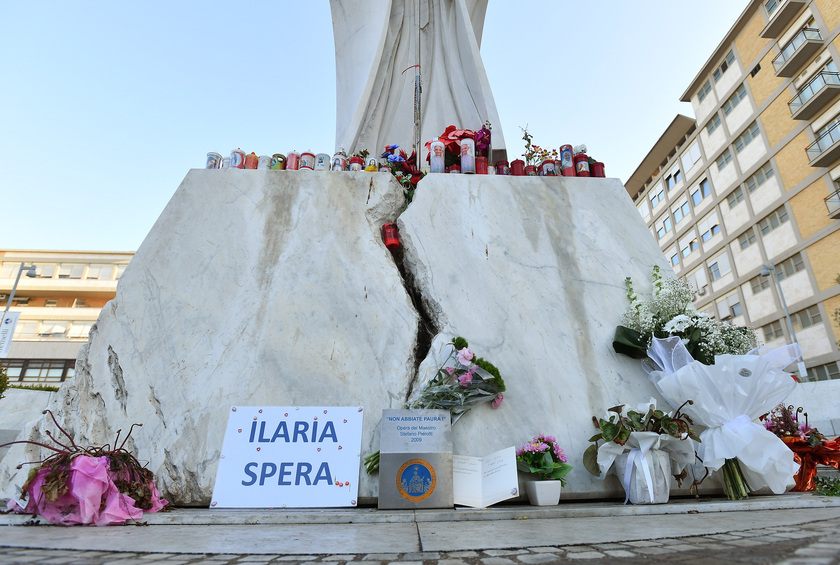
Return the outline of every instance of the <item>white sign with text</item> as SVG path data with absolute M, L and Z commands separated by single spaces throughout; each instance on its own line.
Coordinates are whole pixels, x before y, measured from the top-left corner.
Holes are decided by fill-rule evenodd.
M 0 325 L 0 358 L 6 358 L 9 352 L 11 345 L 16 325 L 20 315 L 20 312 L 10 312 L 6 312 Z
M 231 407 L 212 498 L 211 507 L 228 508 L 252 508 L 355 507 L 357 503 L 363 412 L 362 407 L 269 407 L 238 406 Z

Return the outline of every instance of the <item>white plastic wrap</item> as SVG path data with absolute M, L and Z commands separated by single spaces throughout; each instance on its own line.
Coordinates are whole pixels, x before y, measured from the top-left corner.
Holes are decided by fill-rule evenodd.
M 694 440 L 688 439 L 683 440 L 670 436 L 653 432 L 632 432 L 624 446 L 613 442 L 606 442 L 598 448 L 597 462 L 601 473 L 601 477 L 605 477 L 608 473 L 614 473 L 621 480 L 626 492 L 625 505 L 633 489 L 632 481 L 641 477 L 649 493 L 649 502 L 653 502 L 656 497 L 654 494 L 655 486 L 653 477 L 664 475 L 670 481 L 670 474 L 678 474 L 687 466 L 695 462 Z M 662 465 L 661 459 L 652 457 L 652 451 L 666 452 L 671 461 L 670 468 L 659 472 L 656 467 Z M 628 461 L 625 473 L 621 476 L 614 462 L 619 455 L 628 452 Z
M 678 337 L 655 341 L 648 354 L 662 367 L 673 368 L 674 372 L 654 371 L 648 375 L 659 391 L 672 406 L 679 406 L 688 399 L 694 400 L 694 404 L 683 407 L 682 411 L 691 417 L 696 424 L 708 427 L 700 435 L 698 454 L 705 467 L 715 471 L 722 467 L 726 459 L 737 458 L 751 487 L 756 489 L 766 485 L 775 493 L 782 494 L 788 485 L 794 484 L 793 477 L 799 466 L 794 460 L 794 454 L 779 438 L 752 420 L 767 412 L 784 400 L 796 386 L 796 381 L 781 370 L 802 354 L 797 345 L 781 348 L 764 355 L 725 355 L 716 357 L 714 365 L 708 366 L 695 361 L 686 362 L 690 357 Z

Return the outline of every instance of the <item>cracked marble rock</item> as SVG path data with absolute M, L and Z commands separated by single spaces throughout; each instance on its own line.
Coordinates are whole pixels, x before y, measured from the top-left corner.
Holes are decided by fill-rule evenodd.
M 650 266 L 668 264 L 618 180 L 452 175 L 429 175 L 418 187 L 414 201 L 398 220 L 404 251 L 404 268 L 422 307 L 415 310 L 393 255 L 382 244 L 380 226 L 397 218 L 404 205 L 401 188 L 389 174 L 234 170 L 193 170 L 188 173 L 121 279 L 116 298 L 106 305 L 77 363 L 77 375 L 53 396 L 50 407 L 79 444 L 105 444 L 137 422 L 127 447 L 150 466 L 165 496 L 179 505 L 207 505 L 211 496 L 228 410 L 231 405 L 364 405 L 363 454 L 378 450 L 380 410 L 401 407 L 410 389 L 414 395 L 439 364 L 443 345 L 457 334 L 468 339 L 473 350 L 499 367 L 509 387 L 499 410 L 481 405 L 454 426 L 455 453 L 480 455 L 524 442 L 540 432 L 557 436 L 575 469 L 568 477 L 567 497 L 616 495 L 621 488 L 613 478 L 603 482 L 588 475 L 580 460 L 592 431 L 591 417 L 620 402 L 635 405 L 657 395 L 636 361 L 616 355 L 610 348 L 614 329 L 627 305 L 623 278 L 632 276 L 640 293 L 649 290 Z M 0 498 L 12 496 L 27 474 L 15 465 L 39 457 L 36 449 L 15 446 L 0 464 Z M 361 470 L 359 496 L 363 502 L 377 496 L 377 480 Z M 42 439 L 53 423 L 42 418 L 19 438 Z M 421 326 L 437 331 L 426 356 Z

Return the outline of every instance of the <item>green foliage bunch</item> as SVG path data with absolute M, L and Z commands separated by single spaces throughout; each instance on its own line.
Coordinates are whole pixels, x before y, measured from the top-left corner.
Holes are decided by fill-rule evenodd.
M 599 431 L 588 440 L 594 443 L 588 447 L 583 456 L 584 467 L 595 476 L 600 476 L 600 470 L 597 463 L 597 453 L 600 441 L 613 442 L 623 446 L 634 432 L 651 432 L 668 435 L 681 440 L 690 438 L 700 443 L 700 439 L 691 427 L 693 423 L 690 417 L 680 411 L 685 404 L 694 404 L 690 399 L 672 414 L 657 409 L 652 404 L 646 413 L 631 410 L 623 412 L 624 404 L 608 408 L 608 419 L 592 417 L 593 423 Z

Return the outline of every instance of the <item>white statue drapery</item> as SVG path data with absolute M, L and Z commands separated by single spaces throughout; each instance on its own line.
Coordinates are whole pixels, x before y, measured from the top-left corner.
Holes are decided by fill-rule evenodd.
M 416 2 L 420 2 L 422 92 L 421 143 L 431 140 L 451 124 L 461 129 L 478 129 L 488 120 L 492 125 L 492 145 L 494 150 L 504 150 L 504 141 L 495 104 L 479 51 L 488 0 L 330 0 L 335 42 L 337 111 L 336 146 L 351 152 L 367 149 L 373 154 L 379 154 L 386 145 L 398 144 L 410 154 L 414 137 L 414 93 L 417 55 Z

